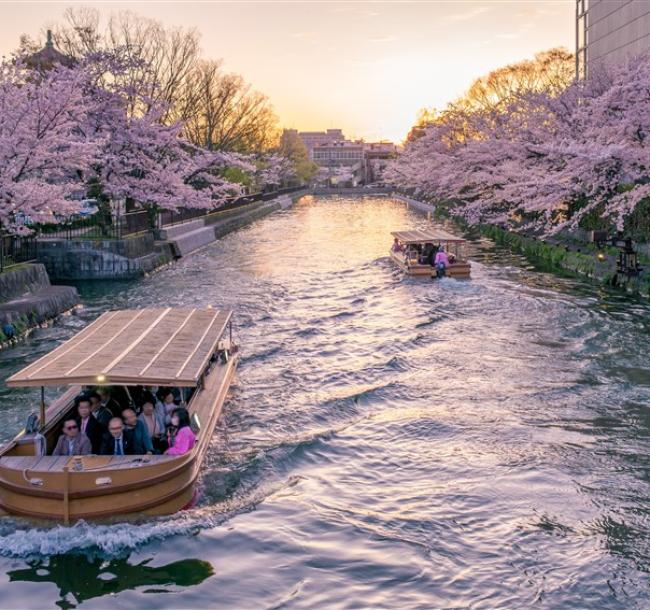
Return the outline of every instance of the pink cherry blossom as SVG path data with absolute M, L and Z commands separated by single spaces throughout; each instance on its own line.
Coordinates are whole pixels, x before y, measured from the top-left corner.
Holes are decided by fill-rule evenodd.
M 546 92 L 524 92 L 504 109 L 472 110 L 452 105 L 417 138 L 408 143 L 403 154 L 387 169 L 386 178 L 399 187 L 411 189 L 421 196 L 454 204 L 454 212 L 473 222 L 507 223 L 514 228 L 531 228 L 546 233 L 575 229 L 587 213 L 596 213 L 619 230 L 639 203 L 650 196 L 650 57 L 640 57 L 622 65 L 602 67 L 593 71 L 588 80 L 576 82 L 555 96 Z

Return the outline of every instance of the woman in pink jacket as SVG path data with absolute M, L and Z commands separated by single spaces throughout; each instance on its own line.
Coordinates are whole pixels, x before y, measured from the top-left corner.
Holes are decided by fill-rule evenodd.
M 449 267 L 449 260 L 447 254 L 442 246 L 440 246 L 436 254 L 434 263 L 436 268 L 436 274 L 438 278 L 444 277 L 446 272 L 446 268 Z
M 187 409 L 183 408 L 178 408 L 173 411 L 171 419 L 171 427 L 168 435 L 169 447 L 164 453 L 168 455 L 181 455 L 190 451 L 196 442 L 196 437 L 190 426 L 190 418 Z

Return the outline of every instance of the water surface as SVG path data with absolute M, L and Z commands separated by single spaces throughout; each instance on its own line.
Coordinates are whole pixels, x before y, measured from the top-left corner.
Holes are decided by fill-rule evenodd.
M 640 609 L 650 607 L 649 577 L 650 417 L 650 308 L 645 303 L 583 283 L 542 273 L 523 260 L 480 240 L 472 245 L 472 281 L 404 279 L 387 258 L 391 230 L 425 226 L 426 220 L 389 199 L 304 199 L 292 209 L 275 214 L 138 283 L 90 283 L 80 287 L 86 307 L 0 355 L 0 380 L 47 351 L 109 308 L 187 305 L 235 308 L 236 335 L 244 350 L 240 371 L 204 464 L 200 505 L 184 513 L 139 524 L 121 523 L 30 528 L 21 521 L 0 518 L 1 608 L 278 608 Z M 0 388 L 0 439 L 11 438 L 39 397 L 32 390 L 11 390 Z

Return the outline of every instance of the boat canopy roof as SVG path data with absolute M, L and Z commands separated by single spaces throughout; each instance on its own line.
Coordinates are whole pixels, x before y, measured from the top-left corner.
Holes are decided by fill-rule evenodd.
M 149 385 L 196 386 L 233 314 L 227 310 L 186 308 L 148 308 L 150 309 L 108 311 L 73 337 L 51 352 L 7 379 L 7 385 L 14 387 L 48 385 Z
M 403 244 L 422 243 L 463 243 L 465 240 L 443 230 L 436 228 L 422 230 L 397 231 L 390 233 L 395 237 Z

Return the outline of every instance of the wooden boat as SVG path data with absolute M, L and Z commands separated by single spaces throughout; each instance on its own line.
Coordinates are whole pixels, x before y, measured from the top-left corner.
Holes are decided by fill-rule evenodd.
M 450 257 L 455 260 L 446 268 L 445 276 L 462 279 L 470 277 L 471 266 L 466 256 L 466 240 L 453 235 L 439 228 L 432 228 L 425 230 L 399 231 L 390 233 L 402 247 L 398 252 L 391 248 L 390 255 L 393 260 L 407 275 L 425 277 L 435 277 L 437 271 L 431 265 L 419 262 L 422 254 L 428 247 L 437 249 L 442 246 Z
M 0 507 L 7 513 L 28 517 L 61 520 L 66 523 L 79 519 L 99 519 L 136 514 L 159 515 L 172 513 L 186 506 L 193 497 L 201 463 L 208 447 L 236 368 L 238 357 L 237 348 L 232 342 L 231 312 L 213 309 L 162 308 L 106 312 L 75 336 L 48 354 L 9 378 L 6 384 L 12 387 L 41 386 L 41 406 L 39 432 L 29 434 L 24 431 L 0 450 Z M 56 443 L 64 419 L 72 414 L 74 398 L 82 389 L 97 386 L 165 386 L 195 389 L 187 403 L 197 440 L 192 450 L 183 455 L 67 456 L 49 456 Z M 43 386 L 68 386 L 67 390 L 46 409 Z M 48 454 L 37 455 L 44 439 Z

